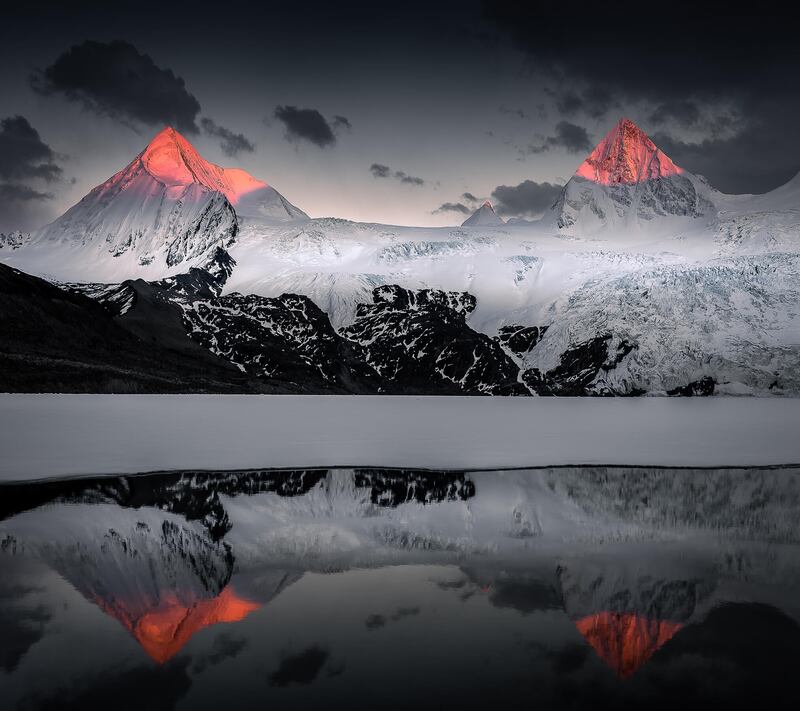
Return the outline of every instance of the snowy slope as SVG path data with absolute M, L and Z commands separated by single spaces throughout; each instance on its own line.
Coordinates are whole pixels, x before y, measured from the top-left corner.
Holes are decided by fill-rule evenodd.
M 72 274 L 69 279 L 86 280 L 86 272 L 92 272 L 94 281 L 147 274 L 157 278 L 177 266 L 184 268 L 187 262 L 201 257 L 218 246 L 226 247 L 233 243 L 237 234 L 239 215 L 252 215 L 275 221 L 305 220 L 307 215 L 284 199 L 275 189 L 240 169 L 222 168 L 203 159 L 190 143 L 173 128 L 164 128 L 130 164 L 93 190 L 58 219 L 32 235 L 28 248 L 32 262 L 40 262 L 40 274 L 56 269 Z
M 504 220 L 498 216 L 495 212 L 491 202 L 487 200 L 468 218 L 462 223 L 462 227 L 472 227 L 492 225 L 500 225 L 504 224 Z

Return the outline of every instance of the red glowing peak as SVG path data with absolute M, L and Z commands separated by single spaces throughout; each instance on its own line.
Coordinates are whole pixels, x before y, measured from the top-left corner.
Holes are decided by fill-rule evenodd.
M 603 185 L 632 184 L 683 173 L 682 169 L 674 164 L 635 123 L 623 117 L 608 133 L 576 171 L 576 175 Z
M 138 602 L 119 600 L 108 601 L 95 599 L 98 606 L 125 626 L 151 658 L 161 665 L 177 654 L 195 633 L 207 627 L 220 623 L 239 622 L 260 607 L 258 603 L 239 597 L 229 585 L 214 598 L 197 600 L 190 603 L 182 602 L 176 595 L 164 594 L 157 605 L 143 614 L 131 614 L 128 610 L 138 610 L 141 606 Z
M 483 204 L 482 207 L 487 208 L 490 210 L 494 211 L 493 206 L 490 200 L 487 199 Z
M 256 190 L 268 187 L 266 183 L 255 178 L 244 170 L 236 168 L 223 168 L 204 159 L 197 151 L 191 143 L 172 127 L 167 127 L 156 135 L 137 159 L 151 176 L 168 187 L 184 187 L 194 184 L 199 184 L 209 189 L 223 193 L 233 205 L 237 204 L 243 196 Z
M 590 644 L 601 659 L 622 679 L 626 679 L 633 675 L 653 654 L 676 634 L 683 627 L 681 623 L 646 618 L 632 613 L 600 612 L 580 619 L 575 624 L 579 631 Z

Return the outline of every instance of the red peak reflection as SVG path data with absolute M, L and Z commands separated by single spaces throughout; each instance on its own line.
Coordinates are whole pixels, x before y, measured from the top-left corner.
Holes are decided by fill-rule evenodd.
M 576 171 L 576 175 L 591 181 L 604 185 L 625 184 L 629 185 L 682 173 L 683 169 L 675 165 L 669 157 L 664 154 L 638 126 L 628 119 L 622 118 L 608 133 Z
M 230 623 L 240 621 L 259 608 L 261 604 L 239 597 L 231 587 L 227 586 L 214 598 L 198 600 L 188 605 L 181 602 L 174 596 L 164 596 L 157 607 L 136 618 L 126 613 L 126 609 L 136 609 L 137 605 L 127 605 L 121 599 L 110 603 L 97 599 L 98 606 L 125 626 L 151 658 L 161 665 L 177 654 L 195 633 L 207 627 L 220 623 Z
M 622 679 L 629 679 L 661 647 L 668 641 L 684 626 L 680 623 L 647 618 L 633 613 L 619 613 L 606 611 L 584 617 L 575 622 L 576 626 L 598 655 Z

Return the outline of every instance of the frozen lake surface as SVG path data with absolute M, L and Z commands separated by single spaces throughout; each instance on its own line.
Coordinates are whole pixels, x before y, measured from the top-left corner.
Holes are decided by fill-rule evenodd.
M 800 399 L 711 398 L 707 399 L 650 398 L 626 399 L 297 396 L 135 395 L 0 395 L 0 480 L 22 480 L 62 476 L 188 469 L 213 470 L 347 466 L 469 470 L 566 465 L 627 465 L 689 467 L 782 465 L 800 462 Z

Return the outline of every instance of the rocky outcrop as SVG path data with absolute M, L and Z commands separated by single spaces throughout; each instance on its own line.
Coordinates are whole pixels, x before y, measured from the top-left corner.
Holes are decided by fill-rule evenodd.
M 547 326 L 524 326 L 513 324 L 500 327 L 495 338 L 505 349 L 516 356 L 521 357 L 530 352 L 542 338 L 547 330 Z
M 516 395 L 527 394 L 527 390 L 518 380 L 518 368 L 495 340 L 471 329 L 466 322 L 466 316 L 476 308 L 475 297 L 465 292 L 450 292 L 427 289 L 412 291 L 396 286 L 383 286 L 373 290 L 373 304 L 359 304 L 354 323 L 340 331 L 344 337 L 362 347 L 368 364 L 388 382 L 391 392 L 430 394 L 467 394 Z
M 684 386 L 681 386 L 668 390 L 668 395 L 673 396 L 682 396 L 686 397 L 697 396 L 710 396 L 714 394 L 716 382 L 711 376 L 706 376 L 698 380 L 691 382 Z
M 535 393 L 546 396 L 586 396 L 598 395 L 602 396 L 619 394 L 634 395 L 641 392 L 631 392 L 621 393 L 615 392 L 602 382 L 597 377 L 614 369 L 635 349 L 635 345 L 624 340 L 619 341 L 610 334 L 606 333 L 570 347 L 560 355 L 560 364 L 544 373 L 534 367 L 522 373 L 522 378 L 526 385 Z

